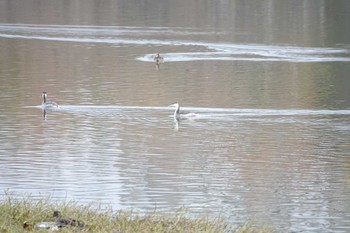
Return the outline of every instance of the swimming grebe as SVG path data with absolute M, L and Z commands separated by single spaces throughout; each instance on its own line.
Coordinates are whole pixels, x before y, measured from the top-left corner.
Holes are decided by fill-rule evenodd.
M 43 108 L 47 109 L 51 109 L 58 108 L 58 104 L 52 101 L 47 101 L 47 93 L 45 92 L 42 93 L 43 100 L 42 104 Z
M 198 116 L 194 113 L 188 113 L 180 112 L 180 107 L 179 103 L 175 103 L 171 105 L 168 106 L 171 107 L 175 107 L 175 111 L 173 117 L 174 115 L 174 120 L 178 121 L 188 119 L 192 119 Z
M 154 59 L 157 65 L 158 64 L 163 63 L 164 60 L 163 57 L 162 58 L 158 52 L 157 54 L 154 58 Z

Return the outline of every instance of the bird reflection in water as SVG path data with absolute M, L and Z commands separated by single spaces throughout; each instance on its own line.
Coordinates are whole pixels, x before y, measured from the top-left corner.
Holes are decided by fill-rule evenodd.
M 43 120 L 46 120 L 44 121 L 48 120 L 48 116 L 50 112 L 51 113 L 55 111 L 56 110 L 48 109 L 43 109 L 42 112 Z

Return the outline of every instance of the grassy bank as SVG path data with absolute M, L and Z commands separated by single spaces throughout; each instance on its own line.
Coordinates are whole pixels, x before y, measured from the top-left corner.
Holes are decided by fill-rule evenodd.
M 54 222 L 58 220 L 53 217 L 53 212 L 58 209 L 63 215 L 84 223 L 84 227 L 73 226 L 69 225 L 65 227 L 59 228 L 59 232 L 92 232 L 121 233 L 133 233 L 137 232 L 148 233 L 181 232 L 202 232 L 207 233 L 211 232 L 215 233 L 228 232 L 250 233 L 261 232 L 272 232 L 264 229 L 256 229 L 247 224 L 237 229 L 233 229 L 226 223 L 220 219 L 210 220 L 204 218 L 194 219 L 186 217 L 185 214 L 178 213 L 171 216 L 163 214 L 157 213 L 145 216 L 135 215 L 129 212 L 118 212 L 97 210 L 89 206 L 80 206 L 75 203 L 53 204 L 47 199 L 43 199 L 38 201 L 34 201 L 29 198 L 24 198 L 20 200 L 15 200 L 8 196 L 0 202 L 0 233 L 45 232 L 49 230 L 38 230 L 35 226 L 37 223 L 50 221 Z

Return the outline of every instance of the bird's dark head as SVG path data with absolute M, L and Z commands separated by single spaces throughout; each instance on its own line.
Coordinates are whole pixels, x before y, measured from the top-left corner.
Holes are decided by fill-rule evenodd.
M 61 212 L 56 210 L 53 212 L 53 217 L 57 217 L 55 218 L 61 217 Z

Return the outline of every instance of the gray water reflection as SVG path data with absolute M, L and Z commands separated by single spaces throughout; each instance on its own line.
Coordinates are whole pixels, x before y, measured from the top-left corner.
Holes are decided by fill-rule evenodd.
M 103 5 L 93 1 L 26 1 L 0 1 L 0 152 L 0 190 L 10 190 L 17 198 L 28 192 L 35 198 L 50 195 L 53 200 L 74 200 L 80 203 L 98 202 L 111 205 L 116 209 L 131 209 L 143 213 L 158 210 L 171 211 L 185 206 L 195 213 L 205 213 L 214 217 L 222 215 L 235 226 L 249 219 L 276 226 L 278 230 L 296 232 L 348 232 L 350 227 L 349 142 L 350 134 L 349 29 L 349 1 L 268 1 L 264 2 L 228 1 L 185 1 L 151 1 L 147 6 L 139 1 L 105 1 Z M 178 101 L 184 109 L 197 114 L 195 119 L 175 123 L 172 116 L 174 109 L 165 106 Z M 40 105 L 41 91 L 48 91 L 50 99 L 60 104 L 56 111 L 47 111 L 45 118 Z M 159 52 L 166 60 L 156 69 L 152 61 L 154 54 Z
M 147 29 L 131 27 L 97 27 L 75 26 L 69 27 L 65 26 L 33 25 L 17 25 L 5 24 L 0 26 L 0 37 L 15 39 L 22 39 L 52 41 L 74 42 L 81 43 L 100 43 L 120 45 L 137 45 L 176 46 L 203 47 L 208 52 L 165 53 L 165 58 L 167 62 L 183 61 L 210 60 L 249 61 L 266 61 L 313 62 L 334 62 L 338 61 L 349 62 L 350 60 L 349 56 L 350 52 L 348 48 L 319 48 L 305 47 L 277 46 L 253 44 L 235 44 L 213 43 L 197 41 L 166 40 L 148 39 L 144 38 L 150 36 L 156 37 L 160 34 L 166 34 L 163 36 L 174 36 L 195 35 L 199 33 L 195 32 L 183 31 L 180 30 L 174 31 L 168 28 L 151 28 Z M 143 57 L 137 58 L 142 61 L 153 61 L 154 54 L 148 54 Z M 135 37 L 135 39 L 130 38 L 130 36 Z M 206 32 L 209 34 L 214 32 Z
M 190 107 L 184 108 L 199 113 L 198 119 L 191 121 L 182 121 L 178 131 L 173 130 L 172 108 L 166 107 L 128 106 L 86 106 L 60 105 L 59 110 L 48 113 L 47 121 L 41 120 L 38 107 L 23 108 L 25 115 L 32 114 L 32 118 L 27 120 L 42 126 L 32 126 L 32 135 L 27 134 L 29 124 L 17 138 L 19 147 L 13 156 L 1 156 L 1 166 L 3 181 L 2 186 L 14 191 L 31 193 L 35 196 L 46 194 L 60 200 L 75 199 L 81 202 L 98 201 L 107 204 L 112 204 L 114 208 L 131 208 L 142 211 L 164 210 L 168 211 L 176 207 L 185 206 L 196 212 L 207 211 L 221 214 L 234 222 L 241 221 L 253 216 L 262 222 L 271 221 L 271 216 L 280 216 L 272 221 L 290 229 L 308 229 L 324 227 L 328 228 L 340 220 L 346 227 L 347 221 L 344 215 L 349 209 L 348 203 L 349 187 L 344 186 L 347 182 L 346 168 L 349 132 L 350 110 L 305 110 L 196 108 Z M 1 148 L 5 151 L 11 151 L 4 143 Z M 5 137 L 11 139 L 11 134 L 7 133 Z

